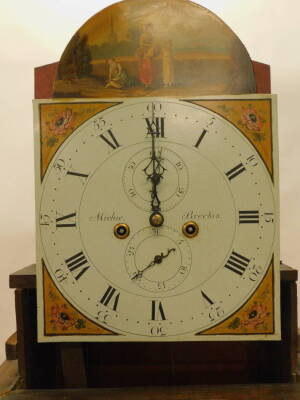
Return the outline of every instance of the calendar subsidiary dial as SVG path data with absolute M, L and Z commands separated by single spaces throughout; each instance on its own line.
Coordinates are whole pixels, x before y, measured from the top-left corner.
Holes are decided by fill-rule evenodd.
M 276 139 L 270 134 L 272 146 L 268 160 L 262 149 L 262 140 L 256 145 L 257 132 L 244 119 L 240 120 L 235 117 L 239 111 L 244 115 L 250 101 L 262 107 L 266 103 L 271 114 L 272 96 L 232 96 L 228 99 L 221 98 L 185 100 L 163 98 L 143 99 L 124 99 L 105 110 L 87 117 L 76 125 L 76 120 L 87 114 L 91 103 L 82 101 L 76 113 L 71 110 L 77 102 L 36 102 L 37 121 L 41 121 L 37 131 L 37 221 L 39 270 L 38 274 L 40 340 L 46 340 L 45 321 L 49 316 L 43 314 L 43 305 L 47 300 L 47 287 L 42 285 L 42 262 L 55 287 L 67 305 L 96 327 L 107 329 L 112 335 L 91 335 L 78 328 L 78 322 L 64 325 L 74 337 L 83 340 L 208 340 L 200 334 L 217 326 L 243 309 L 256 295 L 270 268 L 274 268 L 274 290 L 278 285 L 278 216 L 276 156 L 272 153 L 276 147 Z M 56 150 L 45 168 L 45 158 L 40 156 L 45 145 L 41 138 L 51 124 L 47 120 L 53 116 L 56 109 L 68 110 L 72 115 L 74 127 L 70 123 L 63 133 L 63 140 L 57 139 Z M 278 306 L 272 290 L 269 295 L 271 303 Z M 243 339 L 241 332 L 231 339 Z M 278 322 L 272 336 L 278 335 Z M 65 318 L 76 319 L 64 311 Z M 256 113 L 252 107 L 252 119 L 256 118 Z M 59 333 L 59 340 L 64 340 L 64 334 Z M 261 331 L 252 333 L 257 338 Z M 277 311 L 273 315 L 275 322 Z

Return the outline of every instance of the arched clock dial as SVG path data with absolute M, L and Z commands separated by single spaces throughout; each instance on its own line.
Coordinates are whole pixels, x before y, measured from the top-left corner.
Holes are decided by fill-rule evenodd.
M 40 255 L 60 292 L 75 308 L 92 321 L 122 335 L 123 340 L 141 340 L 172 339 L 190 340 L 197 333 L 215 326 L 233 314 L 247 302 L 264 278 L 276 249 L 278 213 L 274 186 L 270 173 L 260 155 L 242 132 L 228 121 L 212 111 L 188 102 L 172 99 L 130 99 L 92 117 L 76 129 L 59 148 L 50 163 L 42 182 L 39 210 Z M 152 226 L 148 220 L 155 211 L 163 218 L 160 226 Z

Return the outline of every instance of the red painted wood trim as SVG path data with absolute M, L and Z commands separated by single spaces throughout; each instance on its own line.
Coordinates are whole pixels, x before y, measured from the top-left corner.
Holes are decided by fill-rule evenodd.
M 39 67 L 34 68 L 34 80 L 35 86 L 34 91 L 35 95 L 35 99 L 48 99 L 53 98 L 53 86 L 56 76 L 59 62 L 54 63 Z
M 254 72 L 255 76 L 257 89 L 257 93 L 271 93 L 271 73 L 270 66 L 266 64 L 260 63 L 252 60 L 253 64 Z

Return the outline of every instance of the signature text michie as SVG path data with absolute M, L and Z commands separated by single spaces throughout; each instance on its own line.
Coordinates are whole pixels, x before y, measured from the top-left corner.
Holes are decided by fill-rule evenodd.
M 88 219 L 92 222 L 110 222 L 114 221 L 119 222 L 125 219 L 124 218 L 124 217 L 118 213 L 119 212 L 114 211 L 110 213 L 105 213 L 101 211 L 100 211 L 94 216 L 92 216 Z

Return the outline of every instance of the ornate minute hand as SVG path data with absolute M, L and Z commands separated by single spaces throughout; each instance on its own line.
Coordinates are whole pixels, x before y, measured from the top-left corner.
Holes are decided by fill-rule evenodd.
M 172 249 L 168 249 L 166 254 L 164 255 L 162 252 L 160 255 L 156 255 L 152 261 L 143 269 L 138 271 L 131 279 L 132 280 L 138 279 L 142 277 L 145 271 L 152 267 L 156 264 L 161 264 L 163 260 L 164 259 L 168 257 L 170 253 L 174 251 L 175 253 L 176 249 L 174 248 L 170 248 Z

